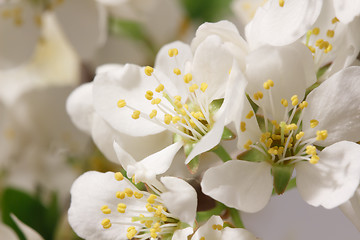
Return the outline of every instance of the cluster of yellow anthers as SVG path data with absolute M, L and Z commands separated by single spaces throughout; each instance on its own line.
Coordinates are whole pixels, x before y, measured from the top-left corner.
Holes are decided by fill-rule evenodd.
M 188 85 L 189 94 L 189 98 L 184 100 L 179 95 L 173 96 L 168 92 L 163 84 L 158 79 L 152 67 L 148 66 L 144 69 L 145 74 L 157 81 L 158 85 L 154 90 L 147 90 L 145 93 L 145 97 L 155 108 L 148 114 L 142 112 L 128 105 L 124 99 L 121 99 L 116 103 L 119 108 L 127 107 L 133 111 L 132 118 L 137 119 L 141 117 L 148 119 L 187 139 L 198 140 L 209 131 L 212 123 L 205 92 L 208 87 L 208 84 L 204 82 L 199 86 L 195 83 L 191 83 L 193 79 L 193 75 L 189 73 L 183 75 L 183 82 Z M 179 53 L 178 49 L 174 48 L 173 49 L 169 49 L 168 54 L 170 58 L 175 58 Z M 174 68 L 173 71 L 176 76 L 180 76 L 182 73 L 179 68 Z M 159 111 L 162 111 L 164 117 L 160 120 L 157 116 Z
M 279 123 L 275 120 L 269 120 L 266 116 L 266 112 L 264 112 L 264 117 L 265 129 L 258 142 L 254 144 L 249 140 L 245 143 L 244 148 L 248 150 L 254 148 L 260 151 L 267 156 L 271 156 L 272 163 L 279 163 L 283 162 L 292 163 L 303 160 L 308 160 L 310 163 L 315 164 L 319 161 L 319 157 L 317 154 L 316 147 L 312 145 L 314 142 L 324 140 L 327 138 L 327 130 L 321 130 L 316 132 L 316 137 L 304 141 L 303 139 L 305 132 L 301 131 L 303 113 L 308 105 L 306 101 L 299 102 L 298 95 L 291 96 L 292 111 L 290 116 L 288 116 L 288 110 L 289 104 L 286 99 L 281 99 L 281 103 L 285 108 L 285 113 L 284 120 Z M 261 108 L 262 105 L 261 101 L 264 95 L 260 90 L 254 94 L 254 98 Z M 269 91 L 274 86 L 274 82 L 271 80 L 267 80 L 263 85 L 264 89 Z M 313 118 L 310 122 L 310 127 L 315 128 L 319 122 Z M 240 127 L 242 132 L 246 132 L 246 122 L 242 120 Z M 254 117 L 254 113 L 252 110 L 244 117 L 247 119 Z M 297 110 L 301 111 L 298 116 L 297 120 L 293 119 Z M 273 102 L 271 98 L 269 102 Z
M 146 210 L 131 209 L 124 203 L 119 203 L 117 206 L 117 212 L 123 214 L 122 220 L 114 223 L 128 225 L 126 237 L 129 239 L 136 237 L 143 239 L 152 238 L 156 238 L 161 234 L 172 233 L 177 227 L 179 221 L 167 211 L 166 207 L 162 206 L 162 200 L 157 195 L 146 192 L 138 192 L 126 187 L 123 191 L 116 192 L 116 197 L 120 199 L 130 198 L 133 201 L 137 201 L 145 206 Z M 112 228 L 112 223 L 109 218 L 104 218 L 101 223 L 104 229 Z M 110 215 L 112 212 L 108 205 L 103 205 L 100 209 L 105 215 Z M 122 181 L 124 178 L 120 171 L 114 174 L 117 181 Z
M 320 28 L 316 27 L 313 29 L 308 31 L 307 33 L 306 40 L 306 45 L 314 55 L 316 52 L 316 47 L 321 50 L 323 50 L 324 53 L 327 53 L 331 51 L 333 47 L 332 44 L 325 40 L 321 38 L 316 40 L 315 43 L 315 47 L 310 45 L 309 46 L 310 37 L 313 35 L 317 36 L 320 32 Z M 326 33 L 326 35 L 329 40 L 334 37 L 337 24 L 336 23 L 340 21 L 335 17 L 331 20 L 331 21 L 334 26 L 333 29 L 328 29 Z
M 5 20 L 10 20 L 12 21 L 14 25 L 19 27 L 23 25 L 24 21 L 23 12 L 23 8 L 20 6 L 15 6 L 6 9 L 1 12 L 1 17 Z M 39 9 L 47 10 L 49 11 L 60 5 L 65 1 L 63 0 L 49 0 L 47 1 L 40 1 L 39 0 L 39 4 L 43 4 L 43 6 L 39 6 Z M 40 27 L 42 24 L 42 20 L 41 13 L 37 14 L 35 14 L 33 19 L 34 19 L 35 24 Z M 33 1 L 37 3 L 38 1 Z

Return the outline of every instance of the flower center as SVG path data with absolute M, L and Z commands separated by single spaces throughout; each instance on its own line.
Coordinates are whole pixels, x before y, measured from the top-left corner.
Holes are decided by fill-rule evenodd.
M 256 149 L 262 153 L 271 164 L 293 164 L 297 162 L 306 160 L 315 165 L 319 161 L 318 150 L 313 144 L 317 141 L 325 140 L 327 137 L 327 130 L 318 130 L 315 137 L 306 136 L 306 133 L 302 129 L 303 122 L 302 118 L 308 103 L 304 101 L 300 103 L 297 95 L 292 96 L 291 99 L 292 110 L 288 112 L 289 104 L 288 99 L 281 99 L 281 103 L 285 110 L 285 114 L 283 119 L 279 124 L 276 120 L 272 120 L 267 117 L 269 113 L 262 107 L 264 99 L 264 95 L 260 90 L 253 95 L 256 102 L 263 111 L 264 116 L 258 116 L 258 122 L 264 125 L 259 127 L 262 133 L 258 141 L 254 144 L 250 139 L 244 146 L 244 148 L 249 150 L 252 148 Z M 271 88 L 275 85 L 272 80 L 267 80 L 263 86 L 268 94 L 272 109 L 274 109 L 271 92 Z M 319 122 L 315 119 L 310 120 L 310 127 L 315 128 Z M 246 132 L 246 123 L 244 120 L 241 124 L 241 131 Z M 246 119 L 250 119 L 254 116 L 254 112 L 250 111 L 246 116 Z
M 152 194 L 142 191 L 134 191 L 130 188 L 126 188 L 121 191 L 116 192 L 116 197 L 121 200 L 127 199 L 134 203 L 132 204 L 126 204 L 123 202 L 118 202 L 116 211 L 113 213 L 108 205 L 103 205 L 100 209 L 102 213 L 109 216 L 100 222 L 104 229 L 110 229 L 114 224 L 118 224 L 128 226 L 126 235 L 129 240 L 134 238 L 139 239 L 162 239 L 172 235 L 179 227 L 180 222 L 176 217 L 169 213 L 164 205 L 162 200 L 159 196 L 158 190 L 152 188 L 156 194 Z M 124 179 L 123 175 L 119 172 L 115 173 L 116 181 L 123 181 Z M 115 220 L 110 220 L 111 217 Z M 120 219 L 118 215 L 118 214 L 120 214 Z
M 192 73 L 183 74 L 181 69 L 177 68 L 173 68 L 174 77 L 182 77 L 182 82 L 187 90 L 186 99 L 184 99 L 179 95 L 172 95 L 166 88 L 166 83 L 161 82 L 153 68 L 147 65 L 144 70 L 145 75 L 149 77 L 149 81 L 156 81 L 158 85 L 155 89 L 150 89 L 145 92 L 144 97 L 150 102 L 153 107 L 150 113 L 145 113 L 140 111 L 128 104 L 124 99 L 120 99 L 116 105 L 120 108 L 127 107 L 133 111 L 132 118 L 136 120 L 141 117 L 151 121 L 154 123 L 163 127 L 182 137 L 184 141 L 197 141 L 210 130 L 213 124 L 212 113 L 209 109 L 209 100 L 206 91 L 208 87 L 208 83 L 202 82 L 201 84 L 193 83 L 193 77 Z M 169 49 L 168 54 L 170 58 L 174 58 L 176 62 L 176 57 L 179 53 L 177 49 Z

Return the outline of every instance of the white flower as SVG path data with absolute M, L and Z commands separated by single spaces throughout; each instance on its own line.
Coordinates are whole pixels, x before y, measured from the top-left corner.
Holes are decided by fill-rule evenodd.
M 42 28 L 43 14 L 51 12 L 55 13 L 57 18 L 61 24 L 66 35 L 75 49 L 82 59 L 88 60 L 92 57 L 93 51 L 98 44 L 99 20 L 99 13 L 95 1 L 91 0 L 64 1 L 58 0 L 42 1 L 10 0 L 0 1 L 0 11 L 1 15 L 0 28 L 0 33 L 2 40 L 0 43 L 0 51 L 2 54 L 0 58 L 0 68 L 7 68 L 16 66 L 29 60 L 37 44 L 41 37 Z
M 71 190 L 72 197 L 69 212 L 69 220 L 70 224 L 76 233 L 81 237 L 88 239 L 131 239 L 134 237 L 140 239 L 155 239 L 167 237 L 171 237 L 176 231 L 186 226 L 191 226 L 194 224 L 197 204 L 197 198 L 195 190 L 183 180 L 173 177 L 161 177 L 161 186 L 162 190 L 149 186 L 153 193 L 138 190 L 134 185 L 119 173 L 111 173 L 87 172 L 81 176 L 75 181 Z
M 300 102 L 299 99 L 303 99 L 306 87 L 306 75 L 297 80 L 302 69 L 300 63 L 294 76 L 283 79 L 277 69 L 271 66 L 262 65 L 260 60 L 253 65 L 249 59 L 247 71 L 249 80 L 248 92 L 252 99 L 259 107 L 258 113 L 263 114 L 263 118 L 258 116 L 260 127 L 256 127 L 257 123 L 253 110 L 248 106 L 249 112 L 245 109 L 240 125 L 239 140 L 239 147 L 259 152 L 257 162 L 253 162 L 238 160 L 229 161 L 220 166 L 212 168 L 205 172 L 202 184 L 203 192 L 231 207 L 250 212 L 255 212 L 263 208 L 270 198 L 273 184 L 278 195 L 283 193 L 294 169 L 296 170 L 297 186 L 304 200 L 314 206 L 322 206 L 326 208 L 334 208 L 351 198 L 359 184 L 360 176 L 360 164 L 357 160 L 360 156 L 360 146 L 354 142 L 359 141 L 358 132 L 360 128 L 359 120 L 360 115 L 358 77 L 360 73 L 360 67 L 350 67 L 334 75 L 307 96 L 306 101 Z M 288 54 L 283 54 L 283 60 L 287 59 Z M 291 67 L 291 59 L 287 60 Z M 259 91 L 263 87 L 265 92 Z
M 351 198 L 346 202 L 341 205 L 340 204 L 340 208 L 345 215 L 346 216 L 349 218 L 358 230 L 359 232 L 360 230 L 360 188 L 358 188 L 355 192 L 352 198 Z

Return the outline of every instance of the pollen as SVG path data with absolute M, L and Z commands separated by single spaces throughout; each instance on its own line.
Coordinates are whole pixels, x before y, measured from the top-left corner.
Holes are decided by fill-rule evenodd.
M 324 41 L 323 39 L 318 39 L 317 41 L 316 39 L 315 46 L 319 47 Z
M 326 139 L 328 135 L 327 130 L 320 130 L 322 131 L 317 131 L 316 133 L 317 135 L 316 140 L 324 140 Z
M 188 73 L 184 75 L 184 79 L 183 77 L 185 83 L 188 83 L 192 81 L 192 74 L 190 73 Z
M 257 100 L 264 98 L 263 97 L 263 93 L 260 91 L 256 92 L 254 95 L 254 99 Z
M 134 119 L 138 119 L 140 115 L 140 111 L 137 110 L 133 112 L 132 117 Z
M 303 110 L 305 108 L 308 106 L 308 102 L 304 101 L 303 102 L 299 104 L 299 108 Z
M 179 116 L 175 116 L 172 118 L 172 121 L 175 125 L 179 120 L 180 122 L 180 117 Z
M 107 229 L 111 227 L 112 225 L 109 219 L 105 218 L 107 219 L 103 219 L 101 223 L 104 229 Z
M 156 104 L 160 104 L 161 100 L 160 98 L 155 98 L 157 99 L 153 99 L 151 102 L 151 104 L 155 105 Z
M 315 128 L 318 124 L 319 122 L 317 120 L 313 119 L 311 120 L 310 121 L 310 126 L 311 128 Z
M 126 211 L 127 205 L 123 203 L 119 203 L 117 206 L 117 211 L 121 213 L 125 213 Z
M 132 197 L 133 193 L 133 190 L 129 188 L 125 188 L 125 190 L 124 191 L 127 197 Z
M 154 90 L 159 93 L 164 90 L 164 85 L 163 84 L 159 84 L 157 88 Z
M 148 66 L 146 66 L 144 72 L 145 70 L 145 74 L 148 76 L 151 76 L 154 70 L 152 67 Z
M 149 114 L 149 116 L 152 120 L 157 114 L 157 110 L 153 109 L 155 110 L 151 110 L 153 111 Z
M 284 6 L 285 0 L 279 0 L 279 6 L 282 7 Z
M 136 229 L 134 228 L 130 229 L 131 230 L 128 229 L 127 235 L 126 235 L 128 239 L 133 239 L 137 233 Z
M 193 84 L 193 85 L 189 87 L 189 91 L 193 93 L 194 91 L 195 93 L 195 90 L 199 88 L 197 84 Z
M 204 82 L 202 83 L 201 84 L 200 88 L 202 92 L 205 92 L 208 87 L 208 84 Z
M 251 109 L 248 114 L 246 116 L 247 119 L 251 119 L 254 115 L 254 113 Z
M 330 43 L 328 46 L 324 51 L 324 53 L 327 53 L 331 51 L 333 47 L 332 46 Z
M 179 75 L 181 74 L 181 70 L 178 68 L 176 68 L 173 70 L 174 74 Z
M 140 199 L 143 197 L 143 194 L 138 192 L 134 192 L 134 194 L 135 198 Z
M 320 158 L 318 157 L 320 156 L 314 155 L 313 155 L 310 159 L 310 163 L 313 164 L 319 163 L 318 162 Z
M 147 91 L 145 95 L 145 98 L 148 100 L 152 100 L 153 98 L 153 92 L 151 91 Z
M 155 203 L 155 198 L 156 200 L 157 196 L 153 194 L 152 194 L 148 197 L 147 201 L 148 203 L 153 204 Z
M 120 108 L 122 108 L 126 106 L 126 101 L 123 99 L 122 99 L 117 102 L 117 106 Z
M 285 99 L 281 99 L 281 104 L 285 107 L 289 106 L 288 105 L 288 101 Z
M 246 150 L 250 150 L 251 147 L 250 146 L 252 145 L 252 141 L 250 140 L 249 140 L 244 144 L 244 147 Z
M 178 101 L 181 101 L 181 96 L 177 95 L 173 97 L 175 98 L 174 99 Z
M 298 97 L 297 95 L 294 95 L 291 97 L 292 105 L 295 106 L 299 103 L 297 102 L 299 102 Z
M 171 117 L 173 116 L 169 114 L 165 114 L 164 117 L 164 123 L 168 125 L 171 123 L 173 117 Z
M 334 30 L 328 30 L 327 32 L 327 36 L 330 38 L 334 37 L 334 32 L 335 34 Z
M 121 192 L 120 191 L 116 192 L 116 197 L 120 199 L 124 199 L 126 196 L 125 192 Z
M 312 46 L 308 46 L 309 50 L 313 53 L 317 52 L 316 51 L 316 49 Z
M 242 121 L 240 125 L 240 128 L 242 132 L 245 132 L 246 130 L 246 123 Z
M 334 24 L 340 21 L 339 20 L 337 17 L 334 17 L 331 22 L 333 23 L 331 24 Z
M 312 34 L 317 35 L 320 33 L 320 29 L 317 27 L 316 27 L 312 30 Z
M 306 154 L 311 155 L 316 155 L 316 147 L 311 145 L 308 145 L 306 148 Z
M 296 139 L 299 140 L 303 137 L 305 133 L 304 132 L 300 132 L 296 135 Z
M 172 48 L 174 49 L 169 49 L 168 52 L 169 57 L 173 57 L 177 55 L 178 55 L 178 49 L 176 48 Z
M 101 211 L 105 214 L 110 214 L 111 212 L 111 211 L 108 206 L 109 205 L 104 205 L 101 207 Z
M 116 172 L 115 175 L 115 179 L 118 181 L 122 181 L 124 178 L 121 172 Z

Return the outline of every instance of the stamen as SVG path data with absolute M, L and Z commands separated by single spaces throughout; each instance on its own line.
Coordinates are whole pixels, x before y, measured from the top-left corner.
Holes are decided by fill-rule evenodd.
M 121 172 L 116 172 L 115 175 L 115 179 L 118 181 L 122 181 L 124 178 Z
M 325 140 L 326 139 L 328 135 L 327 130 L 320 130 L 322 131 L 318 131 L 316 132 L 317 136 L 316 139 L 317 141 L 321 140 Z
M 173 57 L 177 55 L 178 55 L 178 49 L 174 48 L 173 49 L 169 49 L 168 51 L 168 55 L 171 57 Z
M 317 35 L 320 33 L 320 29 L 317 27 L 316 27 L 312 30 L 312 34 Z
M 137 110 L 133 112 L 132 117 L 134 119 L 138 119 L 140 115 L 140 111 Z
M 279 6 L 282 7 L 284 6 L 285 1 L 283 0 L 279 0 Z
M 311 128 L 315 128 L 318 124 L 319 122 L 317 120 L 313 119 L 311 120 L 310 121 L 310 126 Z
M 122 99 L 117 102 L 117 106 L 120 108 L 122 108 L 126 106 L 126 101 Z
M 181 74 L 181 70 L 178 68 L 176 68 L 173 70 L 174 74 L 179 75 Z
M 334 32 L 335 34 L 334 30 L 328 30 L 327 32 L 327 36 L 330 38 L 334 37 Z
M 103 228 L 107 229 L 111 227 L 112 225 L 109 219 L 105 218 L 107 219 L 103 219 L 101 223 L 103 227 Z
M 146 66 L 144 72 L 145 70 L 145 74 L 148 76 L 151 76 L 154 70 L 152 67 L 148 66 Z
M 183 77 L 185 83 L 190 83 L 188 82 L 192 81 L 192 74 L 190 73 L 188 73 L 184 75 L 184 79 Z
M 334 24 L 340 21 L 339 20 L 337 17 L 334 17 L 331 22 L 333 23 L 331 24 Z

